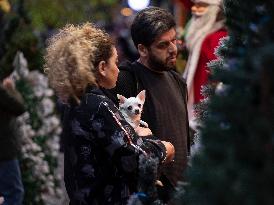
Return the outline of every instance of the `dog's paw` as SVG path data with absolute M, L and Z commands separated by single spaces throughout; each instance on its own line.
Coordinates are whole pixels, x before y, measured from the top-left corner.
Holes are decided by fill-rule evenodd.
M 140 123 L 141 126 L 147 128 L 148 128 L 148 124 L 144 121 L 141 120 Z

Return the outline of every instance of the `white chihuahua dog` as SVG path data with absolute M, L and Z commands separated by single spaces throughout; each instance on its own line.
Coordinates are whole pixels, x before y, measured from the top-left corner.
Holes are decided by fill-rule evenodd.
M 125 118 L 126 120 L 134 129 L 141 125 L 145 127 L 148 127 L 148 124 L 145 122 L 141 120 L 141 115 L 143 108 L 143 107 L 145 100 L 145 90 L 142 90 L 136 97 L 132 97 L 128 98 L 124 97 L 123 95 L 117 94 L 117 98 L 119 99 L 119 109 Z
M 145 94 L 145 90 L 143 90 L 135 97 L 133 97 L 127 98 L 122 95 L 117 94 L 117 98 L 119 99 L 119 109 L 125 118 L 128 123 L 135 129 L 139 126 L 141 125 L 144 127 L 148 127 L 148 124 L 145 122 L 141 120 L 141 115 L 143 108 L 143 107 L 145 100 L 146 95 Z M 160 180 L 156 180 L 155 183 L 158 186 L 163 186 L 162 182 Z

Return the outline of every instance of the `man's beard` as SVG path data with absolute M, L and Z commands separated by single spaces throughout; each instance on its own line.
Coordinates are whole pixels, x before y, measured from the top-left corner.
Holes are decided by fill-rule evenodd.
M 168 62 L 161 59 L 160 59 L 156 56 L 150 51 L 149 52 L 148 64 L 151 69 L 155 71 L 165 71 L 174 70 L 176 67 L 176 65 L 171 63 L 168 63 Z

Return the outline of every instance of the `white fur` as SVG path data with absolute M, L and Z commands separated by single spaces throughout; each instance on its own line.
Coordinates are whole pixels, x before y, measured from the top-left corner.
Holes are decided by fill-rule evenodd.
M 141 120 L 141 115 L 143 108 L 143 107 L 145 100 L 145 90 L 142 90 L 136 97 L 132 97 L 128 98 L 124 97 L 123 95 L 117 94 L 117 98 L 119 99 L 119 109 L 123 115 L 126 120 L 134 129 L 141 125 L 145 127 L 148 127 L 148 124 L 145 122 Z

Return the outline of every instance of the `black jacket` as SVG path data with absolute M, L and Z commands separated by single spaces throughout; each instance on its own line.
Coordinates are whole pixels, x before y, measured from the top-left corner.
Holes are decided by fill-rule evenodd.
M 25 112 L 25 109 L 21 95 L 15 90 L 8 90 L 1 86 L 0 87 L 0 99 L 1 97 L 0 104 L 0 161 L 11 160 L 16 158 L 18 153 L 20 150 L 20 139 L 17 128 L 16 121 L 16 117 L 20 115 Z
M 156 157 L 162 161 L 166 155 L 164 145 L 159 141 L 150 141 L 144 140 L 136 135 L 133 128 L 128 124 L 112 101 L 106 97 L 100 89 L 94 88 L 88 88 L 79 105 L 72 103 L 64 109 L 63 121 L 64 135 L 65 169 L 65 184 L 70 200 L 70 204 L 74 205 L 87 204 L 91 205 L 96 204 L 126 204 L 130 194 L 137 191 L 138 163 L 139 156 L 144 153 Z

